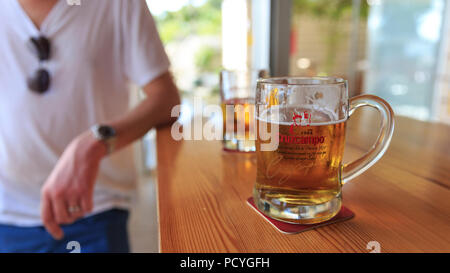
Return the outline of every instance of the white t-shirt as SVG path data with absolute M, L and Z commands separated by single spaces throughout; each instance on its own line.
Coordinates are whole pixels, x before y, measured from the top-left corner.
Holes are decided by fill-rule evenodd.
M 40 212 L 40 189 L 66 147 L 75 137 L 95 124 L 103 123 L 128 112 L 130 81 L 142 87 L 169 69 L 169 61 L 160 40 L 152 17 L 144 0 L 82 0 L 80 6 L 70 6 L 63 0 L 58 1 L 46 18 L 39 31 L 34 25 L 16 0 L 2 0 L 0 6 L 0 223 L 22 226 L 41 225 Z M 94 214 L 117 206 L 128 208 L 135 191 L 135 173 L 132 149 L 126 148 L 102 160 L 94 195 Z M 28 45 L 30 38 L 42 35 L 50 40 L 52 48 L 50 60 L 41 65 L 51 73 L 51 85 L 49 90 L 41 96 L 28 89 L 27 78 L 39 68 L 38 58 Z

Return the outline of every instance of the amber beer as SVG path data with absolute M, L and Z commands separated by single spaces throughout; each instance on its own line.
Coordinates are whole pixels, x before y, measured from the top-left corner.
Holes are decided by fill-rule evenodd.
M 394 113 L 388 103 L 377 96 L 366 94 L 348 98 L 348 84 L 345 79 L 334 77 L 273 77 L 275 78 L 258 79 L 255 98 L 257 127 L 256 151 L 257 161 L 257 175 L 253 195 L 256 206 L 265 216 L 290 223 L 309 224 L 325 222 L 341 211 L 342 195 L 342 186 L 365 171 L 381 158 L 389 145 L 394 129 Z M 368 153 L 348 164 L 342 164 L 345 138 L 346 120 L 360 107 L 372 107 L 377 109 L 381 117 L 381 130 L 376 142 Z
M 270 131 L 273 126 L 278 126 L 278 148 L 273 151 L 261 151 L 261 144 L 270 142 L 270 140 L 261 140 L 259 132 L 256 142 L 257 166 L 257 179 L 254 191 L 255 202 L 261 210 L 265 210 L 271 217 L 281 220 L 306 224 L 326 221 L 331 218 L 338 212 L 341 205 L 340 193 L 341 189 L 341 165 L 345 142 L 345 120 L 339 121 L 332 121 L 325 112 L 313 111 L 306 109 L 284 109 L 286 121 L 281 120 L 280 122 L 269 121 L 262 115 L 257 120 L 258 129 L 262 126 Z M 288 214 L 301 214 L 302 207 L 306 209 L 320 205 L 324 212 L 311 219 L 293 220 Z M 308 112 L 311 116 L 310 122 L 301 125 L 289 120 L 294 114 Z
M 228 150 L 249 152 L 250 151 L 255 151 L 255 139 L 254 128 L 255 119 L 254 115 L 255 109 L 254 98 L 235 98 L 223 101 L 222 103 L 223 121 L 223 137 L 224 149 Z

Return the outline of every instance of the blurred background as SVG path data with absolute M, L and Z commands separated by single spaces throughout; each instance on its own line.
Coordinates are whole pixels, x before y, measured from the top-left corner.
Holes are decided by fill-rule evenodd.
M 201 96 L 212 101 L 219 101 L 218 74 L 221 68 L 234 69 L 252 68 L 257 69 L 270 68 L 272 75 L 279 76 L 285 75 L 298 76 L 332 75 L 346 78 L 349 82 L 351 96 L 364 92 L 376 94 L 389 101 L 397 114 L 423 120 L 450 122 L 450 102 L 449 98 L 450 76 L 449 60 L 450 56 L 448 17 L 450 17 L 449 6 L 446 0 L 257 0 L 172 0 L 168 1 L 146 0 L 157 22 L 159 31 L 172 62 L 172 68 L 183 96 Z
M 416 119 L 450 124 L 450 1 L 446 0 L 225 0 L 147 0 L 147 4 L 157 23 L 159 32 L 172 63 L 172 70 L 183 97 L 183 104 L 190 106 L 194 96 L 201 97 L 209 103 L 219 103 L 219 73 L 221 69 L 269 69 L 273 76 L 339 76 L 348 80 L 350 96 L 366 93 L 375 94 L 387 100 L 393 107 L 396 114 Z M 137 211 L 145 214 L 147 223 L 141 218 L 138 225 L 132 224 L 131 228 L 137 236 L 132 241 L 135 251 L 157 251 L 157 230 L 154 188 L 151 183 L 143 183 L 143 203 L 138 203 Z M 156 165 L 154 140 L 155 132 L 150 132 L 144 140 L 140 149 L 143 160 L 143 171 L 151 174 Z

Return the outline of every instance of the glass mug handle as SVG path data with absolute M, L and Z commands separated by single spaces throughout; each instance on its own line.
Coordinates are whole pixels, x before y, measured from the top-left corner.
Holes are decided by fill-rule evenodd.
M 365 106 L 376 108 L 381 115 L 381 131 L 375 143 L 367 153 L 360 158 L 350 163 L 343 165 L 342 176 L 342 185 L 361 174 L 377 162 L 383 155 L 386 151 L 390 143 L 394 130 L 394 113 L 390 105 L 386 101 L 379 97 L 372 95 L 360 95 L 349 99 L 349 117 L 353 114 L 356 109 Z

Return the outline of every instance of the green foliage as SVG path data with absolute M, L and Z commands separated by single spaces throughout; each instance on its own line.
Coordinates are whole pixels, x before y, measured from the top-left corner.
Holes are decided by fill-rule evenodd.
M 195 56 L 195 64 L 197 68 L 198 68 L 200 72 L 213 72 L 218 73 L 220 69 L 221 63 L 221 53 L 219 49 L 212 47 L 208 46 L 205 46 L 200 48 L 197 52 Z
M 326 60 L 322 67 L 318 68 L 324 73 L 327 74 L 331 73 L 336 61 L 339 45 L 343 38 L 342 30 L 339 24 L 341 19 L 346 18 L 351 18 L 353 4 L 353 0 L 293 0 L 294 15 L 298 15 L 307 14 L 315 17 L 326 23 L 326 34 L 325 38 L 326 48 Z M 363 20 L 367 20 L 369 9 L 369 7 L 366 0 L 361 0 L 360 11 L 360 18 Z
M 351 14 L 353 1 L 351 0 L 293 0 L 293 4 L 295 13 L 299 14 L 304 13 L 308 13 L 313 15 L 317 17 L 326 18 L 337 21 L 343 17 L 343 16 Z M 369 7 L 365 0 L 361 0 L 360 18 L 366 19 L 368 15 L 368 11 Z
M 160 32 L 160 36 L 164 43 L 167 43 L 182 39 L 190 35 L 216 35 L 221 32 L 221 6 L 222 0 L 207 0 L 202 6 L 194 6 L 190 4 L 183 7 L 179 11 L 173 12 L 167 12 L 160 16 L 156 17 Z
M 202 41 L 202 36 L 204 41 L 211 41 L 211 37 L 220 38 L 222 19 L 221 10 L 222 0 L 206 0 L 201 6 L 189 4 L 174 12 L 166 12 L 159 16 L 155 16 L 160 36 L 165 45 L 172 43 L 182 50 L 186 37 L 195 37 L 197 41 Z M 188 97 L 199 90 L 201 93 L 207 91 L 209 96 L 213 98 L 218 98 L 219 90 L 217 85 L 211 86 L 211 75 L 217 75 L 221 66 L 221 49 L 213 46 L 202 45 L 195 49 L 195 52 L 186 52 L 186 54 L 194 54 L 194 63 L 191 68 L 195 70 L 195 79 L 191 81 L 191 86 L 186 90 L 181 90 L 182 97 Z M 178 80 L 187 81 L 181 74 Z M 173 1 L 171 0 L 160 0 L 163 1 Z

